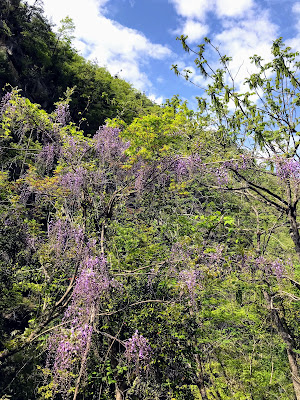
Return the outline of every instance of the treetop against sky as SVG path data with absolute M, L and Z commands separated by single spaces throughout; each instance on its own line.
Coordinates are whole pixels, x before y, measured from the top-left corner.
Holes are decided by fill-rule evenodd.
M 180 43 L 174 39 L 182 34 L 189 36 L 188 43 L 192 47 L 203 42 L 205 36 L 210 38 L 222 53 L 234 57 L 231 66 L 234 73 L 238 72 L 237 81 L 241 83 L 252 67 L 249 61 L 249 55 L 258 54 L 269 60 L 272 40 L 282 36 L 286 44 L 298 50 L 300 41 L 300 30 L 298 21 L 300 16 L 300 2 L 289 0 L 159 0 L 89 0 L 75 2 L 71 0 L 43 0 L 45 13 L 58 28 L 61 19 L 70 16 L 74 21 L 76 27 L 74 45 L 87 59 L 96 60 L 102 66 L 106 66 L 110 72 L 128 81 L 159 103 L 177 93 L 182 97 L 189 100 L 191 106 L 196 105 L 194 95 L 202 95 L 201 89 L 194 87 L 183 80 L 178 80 L 170 70 L 172 64 L 176 64 L 182 69 L 187 68 L 194 72 L 193 57 L 183 53 Z M 194 81 L 200 86 L 206 86 L 202 76 L 196 75 Z M 28 4 L 34 4 L 37 0 L 28 0 Z

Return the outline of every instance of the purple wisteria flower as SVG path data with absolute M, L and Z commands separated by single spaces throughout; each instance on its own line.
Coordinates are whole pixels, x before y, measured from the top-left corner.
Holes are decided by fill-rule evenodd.
M 235 159 L 227 160 L 226 161 L 222 163 L 223 168 L 229 169 L 240 170 L 246 170 L 251 165 L 252 161 L 252 156 L 250 155 L 244 154 L 240 154 L 239 157 L 239 159 Z
M 87 142 L 71 136 L 65 139 L 65 143 L 63 147 L 61 149 L 61 157 L 70 165 L 74 165 L 74 162 L 77 163 L 78 158 L 82 158 L 85 153 L 90 149 L 90 146 L 88 142 Z
M 283 265 L 281 260 L 277 259 L 271 263 L 271 267 L 272 271 L 279 280 L 282 279 L 284 274 L 285 274 L 286 270 L 284 266 Z
M 187 288 L 189 295 L 194 306 L 196 303 L 196 296 L 197 288 L 201 287 L 200 282 L 199 284 L 199 279 L 202 275 L 200 271 L 198 270 L 184 270 L 179 273 L 179 282 L 186 288 Z
M 188 170 L 189 164 L 189 159 L 179 159 L 176 164 L 175 167 L 175 172 L 177 179 L 181 179 L 183 177 L 187 176 L 189 172 L 189 168 Z
M 223 165 L 218 166 L 220 167 L 214 169 L 213 172 L 215 176 L 217 179 L 218 185 L 222 186 L 227 184 L 229 181 L 229 177 L 227 168 Z
M 124 143 L 120 136 L 121 129 L 107 126 L 101 126 L 93 138 L 95 145 L 96 150 L 103 160 L 111 161 L 113 159 L 121 157 L 124 153 L 124 151 L 129 147 L 129 143 Z
M 106 265 L 106 261 L 104 258 L 94 257 L 88 257 L 85 261 L 84 265 L 79 276 L 76 281 L 76 285 L 73 292 L 73 298 L 77 301 L 82 301 L 85 303 L 85 307 L 89 308 L 97 301 L 98 297 L 110 287 L 111 282 L 108 275 Z
M 191 257 L 191 251 L 178 242 L 178 243 L 173 244 L 171 249 L 170 256 L 170 261 L 173 265 L 174 264 L 181 262 L 185 263 L 189 262 L 189 261 Z
M 81 250 L 84 245 L 84 229 L 80 226 L 72 226 L 70 222 L 66 220 L 59 219 L 56 221 L 50 221 L 48 228 L 48 234 L 49 242 L 51 242 L 55 251 L 56 251 L 57 255 L 65 251 L 67 246 L 74 246 L 76 243 L 77 249 L 77 255 L 81 256 Z
M 125 342 L 125 356 L 128 361 L 134 363 L 138 368 L 141 364 L 143 365 L 147 365 L 149 361 L 151 350 L 148 339 L 147 339 L 136 330 L 133 336 Z
M 140 161 L 135 164 L 131 171 L 135 176 L 135 188 L 139 194 L 146 188 L 149 189 L 154 186 L 159 181 L 162 183 L 167 179 L 165 175 L 160 181 L 161 171 L 162 164 L 156 164 L 151 165 L 144 164 Z M 165 160 L 165 164 L 169 161 Z
M 208 166 L 212 173 L 217 179 L 217 181 L 218 185 L 223 186 L 228 184 L 230 176 L 229 172 L 232 170 L 239 171 L 237 170 L 243 171 L 249 168 L 253 161 L 251 155 L 244 154 L 240 154 L 238 159 L 232 159 L 224 161 L 225 162 L 220 162 L 219 166 L 217 167 Z
M 287 159 L 277 156 L 275 160 L 276 172 L 277 176 L 282 180 L 291 179 L 298 181 L 300 180 L 300 163 L 294 159 L 292 158 Z
M 203 167 L 201 158 L 198 154 L 194 154 L 183 158 L 177 158 L 176 162 L 174 163 L 173 161 L 173 170 L 177 179 L 180 180 L 183 178 L 187 177 L 192 173 L 198 171 L 196 172 L 201 172 L 201 171 Z
M 141 193 L 144 188 L 144 185 L 146 177 L 145 169 L 144 168 L 140 170 L 139 170 L 136 177 L 135 182 L 135 188 L 139 194 L 140 193 Z
M 78 167 L 73 171 L 68 172 L 62 176 L 60 180 L 60 184 L 67 189 L 77 198 L 81 195 L 81 191 L 85 183 L 87 174 L 87 170 L 82 167 Z
M 267 275 L 275 275 L 278 280 L 282 279 L 282 278 L 286 272 L 286 268 L 283 263 L 281 259 L 275 259 L 277 260 L 271 262 L 264 257 L 262 256 L 261 256 L 255 259 L 254 260 L 254 264 L 256 268 L 256 270 L 260 270 L 261 271 Z
M 11 92 L 7 92 L 2 98 L 0 104 L 0 115 L 2 116 L 10 105 L 10 101 L 12 97 L 12 93 Z
M 69 104 L 62 104 L 62 103 L 58 105 L 55 111 L 56 117 L 57 122 L 64 126 L 65 125 L 69 122 L 70 118 Z
M 54 164 L 55 157 L 58 155 L 57 146 L 54 144 L 49 143 L 44 146 L 42 150 L 37 156 L 37 161 L 45 167 L 46 171 L 47 171 L 51 170 Z
M 82 263 L 78 278 L 76 280 L 70 304 L 66 310 L 61 324 L 50 336 L 48 340 L 48 364 L 53 364 L 52 373 L 54 386 L 54 390 L 60 392 L 64 398 L 68 397 L 69 391 L 76 377 L 77 370 L 77 366 L 86 364 L 87 359 L 86 355 L 92 336 L 95 317 L 100 305 L 100 301 L 107 292 L 111 286 L 116 286 L 117 282 L 109 279 L 105 257 L 88 256 Z M 142 354 L 145 349 L 141 348 Z
M 250 155 L 241 154 L 240 156 L 241 160 L 239 163 L 239 165 L 238 169 L 243 170 L 245 170 L 249 168 L 253 161 L 252 158 L 252 156 Z

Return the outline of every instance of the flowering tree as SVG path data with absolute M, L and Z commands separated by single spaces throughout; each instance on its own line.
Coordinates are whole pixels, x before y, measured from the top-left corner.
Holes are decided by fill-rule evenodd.
M 299 137 L 298 133 L 299 121 L 299 107 L 300 86 L 298 74 L 299 64 L 297 60 L 299 53 L 291 51 L 290 47 L 285 47 L 281 39 L 275 40 L 272 47 L 273 61 L 264 64 L 262 58 L 256 55 L 251 58 L 258 71 L 245 80 L 249 88 L 249 92 L 239 93 L 236 88 L 236 84 L 230 69 L 230 57 L 222 56 L 219 50 L 206 37 L 205 41 L 220 57 L 221 68 L 215 70 L 205 58 L 205 44 L 200 45 L 198 51 L 192 50 L 187 43 L 187 36 L 182 36 L 178 39 L 182 42 L 184 51 L 196 53 L 195 63 L 202 75 L 209 79 L 206 92 L 210 102 L 209 108 L 210 115 L 215 115 L 216 127 L 226 137 L 233 138 L 234 142 L 239 142 L 242 149 L 247 140 L 251 150 L 244 150 L 239 162 L 225 155 L 225 160 L 220 158 L 216 172 L 219 176 L 219 183 L 227 189 L 242 192 L 245 196 L 259 201 L 279 211 L 279 218 L 286 216 L 289 224 L 291 237 L 299 260 L 300 260 L 300 242 L 299 225 L 297 219 L 299 198 Z M 278 328 L 287 345 L 287 350 L 296 398 L 300 400 L 300 378 L 298 357 L 294 350 L 295 344 L 284 321 L 276 311 L 269 305 Z M 199 106 L 204 113 L 207 108 L 207 98 L 198 98 Z M 185 71 L 185 79 L 190 80 L 190 71 Z M 174 64 L 173 68 L 176 74 L 182 74 Z M 299 283 L 293 282 L 299 289 Z M 266 298 L 270 300 L 270 296 L 265 294 Z
M 24 261 L 24 250 L 8 269 L 12 275 L 16 271 L 14 287 L 32 307 L 27 325 L 12 335 L 5 334 L 0 355 L 4 365 L 21 351 L 27 357 L 27 349 L 35 356 L 46 381 L 38 388 L 41 398 L 73 398 L 130 399 L 191 398 L 214 399 L 262 397 L 267 386 L 270 399 L 276 395 L 281 385 L 291 391 L 285 354 L 273 350 L 280 347 L 280 336 L 271 330 L 270 313 L 281 322 L 286 321 L 278 311 L 283 296 L 296 296 L 288 285 L 285 276 L 292 278 L 293 266 L 277 258 L 263 257 L 252 249 L 253 216 L 249 214 L 250 205 L 233 196 L 229 189 L 236 171 L 247 176 L 255 162 L 246 154 L 239 154 L 229 136 L 224 150 L 224 135 L 208 129 L 209 119 L 192 113 L 184 106 L 168 107 L 159 114 L 142 117 L 123 129 L 113 121 L 100 128 L 92 138 L 86 138 L 74 124 L 68 122 L 67 108 L 64 102 L 50 115 L 13 92 L 3 102 L 1 147 L 9 147 L 10 153 L 3 158 L 3 172 L 1 176 L 2 213 L 5 229 L 12 230 L 11 214 L 17 212 L 22 228 L 19 241 L 25 241 L 31 256 Z M 289 319 L 290 338 L 296 337 L 296 328 Z M 48 352 L 46 356 L 36 355 L 35 348 Z M 294 343 L 290 340 L 289 354 L 294 355 Z M 295 315 L 294 306 L 288 305 L 290 315 Z M 214 141 L 216 151 L 213 159 L 211 149 Z M 220 154 L 227 154 L 226 161 L 219 159 Z M 258 201 L 252 200 L 252 205 L 258 207 Z M 283 399 L 292 400 L 288 393 Z M 264 384 L 257 385 L 259 378 Z
M 175 126 L 184 125 L 185 117 L 183 112 L 172 119 L 170 115 L 148 119 L 149 132 L 145 131 L 145 141 L 149 146 L 146 153 L 139 150 L 140 145 L 137 139 L 142 132 L 143 125 L 131 133 L 132 139 L 130 151 L 137 153 L 134 160 L 128 158 L 127 150 L 130 144 L 121 140 L 119 128 L 107 126 L 100 128 L 93 139 L 85 139 L 80 131 L 72 124 L 68 124 L 68 102 L 59 103 L 51 116 L 47 114 L 14 91 L 2 99 L 2 143 L 16 154 L 13 175 L 17 183 L 17 191 L 21 189 L 17 199 L 27 209 L 29 201 L 33 201 L 37 210 L 48 209 L 48 216 L 43 222 L 47 228 L 47 232 L 37 231 L 31 241 L 33 249 L 38 256 L 42 273 L 37 278 L 40 288 L 42 307 L 36 318 L 31 322 L 32 328 L 22 345 L 17 344 L 1 352 L 1 358 L 5 359 L 33 342 L 45 332 L 52 331 L 49 326 L 58 316 L 63 316 L 61 322 L 50 336 L 49 342 L 50 350 L 48 362 L 53 368 L 51 390 L 69 396 L 73 386 L 75 400 L 86 368 L 88 354 L 91 344 L 93 329 L 98 320 L 101 302 L 109 302 L 106 294 L 110 289 L 118 286 L 107 270 L 104 258 L 106 238 L 106 231 L 118 203 L 139 190 L 136 181 L 145 188 L 154 186 L 161 175 L 160 169 L 167 158 L 163 152 L 167 151 L 170 159 L 170 152 L 176 141 Z M 164 118 L 166 122 L 166 141 L 169 147 L 164 149 L 165 144 L 163 138 L 159 138 L 159 147 L 152 146 L 153 135 L 163 134 Z M 137 358 L 146 358 L 141 347 Z M 161 129 L 154 133 L 158 123 Z M 155 161 L 153 166 L 149 162 L 153 157 Z

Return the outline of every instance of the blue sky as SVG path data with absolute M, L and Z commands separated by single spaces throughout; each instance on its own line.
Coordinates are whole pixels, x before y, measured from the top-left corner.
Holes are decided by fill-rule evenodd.
M 180 69 L 187 68 L 195 72 L 194 81 L 202 87 L 207 84 L 194 68 L 193 57 L 184 52 L 180 43 L 176 40 L 176 36 L 186 33 L 189 37 L 188 42 L 193 48 L 203 42 L 203 37 L 208 36 L 222 53 L 233 57 L 231 68 L 236 78 L 237 84 L 241 86 L 244 78 L 254 68 L 249 62 L 249 56 L 260 53 L 266 61 L 270 58 L 270 47 L 274 39 L 282 36 L 285 43 L 300 51 L 300 2 L 288 0 L 84 0 L 43 0 L 45 13 L 58 28 L 60 20 L 68 15 L 73 19 L 76 27 L 74 45 L 87 59 L 96 60 L 100 66 L 106 66 L 109 71 L 132 83 L 134 87 L 144 92 L 151 98 L 160 103 L 176 94 L 189 101 L 191 107 L 195 106 L 195 96 L 204 94 L 203 92 L 175 75 L 170 69 L 172 64 L 178 64 Z M 214 66 L 218 64 L 212 53 L 208 57 Z M 27 0 L 32 5 L 36 0 Z

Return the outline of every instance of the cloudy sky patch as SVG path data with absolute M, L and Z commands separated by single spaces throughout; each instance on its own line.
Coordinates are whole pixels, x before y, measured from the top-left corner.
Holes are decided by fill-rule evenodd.
M 187 83 L 182 79 L 178 79 L 170 69 L 172 64 L 177 63 L 183 67 L 187 66 L 195 72 L 195 82 L 202 86 L 207 84 L 194 68 L 193 61 L 195 57 L 184 52 L 176 37 L 182 34 L 189 36 L 188 43 L 197 50 L 197 45 L 203 42 L 203 37 L 208 36 L 221 53 L 233 57 L 230 67 L 236 79 L 237 85 L 241 87 L 246 75 L 254 69 L 248 58 L 254 54 L 262 55 L 266 61 L 270 59 L 270 49 L 273 40 L 282 35 L 286 43 L 297 48 L 300 44 L 300 1 L 296 2 L 285 0 L 277 1 L 259 0 L 106 0 L 44 0 L 44 12 L 58 27 L 61 19 L 67 16 L 72 18 L 76 27 L 74 45 L 84 57 L 90 60 L 96 60 L 100 66 L 105 66 L 113 74 L 117 74 L 159 102 L 176 94 L 191 100 L 197 95 L 202 95 L 201 89 Z M 219 66 L 215 55 L 208 51 L 209 60 L 214 67 Z M 34 0 L 27 1 L 32 4 Z

